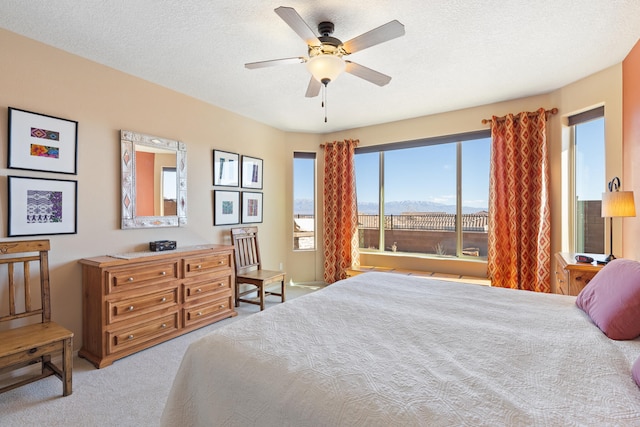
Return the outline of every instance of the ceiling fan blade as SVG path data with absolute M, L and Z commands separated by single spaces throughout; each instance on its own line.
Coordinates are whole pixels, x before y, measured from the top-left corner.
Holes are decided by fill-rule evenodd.
M 254 69 L 267 67 L 281 65 L 303 63 L 307 60 L 303 57 L 291 57 L 293 58 L 288 58 L 271 60 L 255 62 L 245 64 L 245 67 L 249 69 Z
M 308 46 L 320 46 L 321 42 L 320 41 L 314 32 L 300 16 L 294 8 L 281 6 L 275 9 L 275 13 L 279 15 L 305 42 Z
M 364 49 L 390 40 L 405 35 L 405 29 L 403 24 L 396 20 L 393 20 L 381 26 L 360 35 L 342 44 L 348 54 L 350 54 Z
M 319 93 L 321 89 L 321 83 L 317 81 L 314 77 L 311 77 L 305 96 L 306 97 L 310 98 L 318 96 Z
M 387 84 L 391 81 L 391 77 L 382 73 L 376 71 L 366 67 L 350 61 L 346 61 L 346 72 L 361 78 L 375 84 L 379 86 L 383 86 Z

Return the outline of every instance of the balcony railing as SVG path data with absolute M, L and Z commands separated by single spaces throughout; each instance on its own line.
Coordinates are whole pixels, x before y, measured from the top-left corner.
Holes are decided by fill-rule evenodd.
M 456 252 L 455 214 L 422 212 L 397 215 L 385 215 L 384 220 L 384 230 L 385 250 L 412 253 L 423 253 L 450 256 Z M 486 257 L 487 248 L 488 212 L 480 212 L 473 214 L 463 214 L 461 218 L 464 244 L 460 254 L 465 256 Z M 369 249 L 378 249 L 379 239 L 379 215 L 358 214 L 359 247 Z M 309 238 L 303 235 L 302 230 L 295 229 L 294 234 L 296 249 L 302 249 L 302 238 Z M 296 214 L 293 218 L 313 218 L 313 215 Z
M 417 213 L 415 214 L 385 215 L 384 220 L 384 228 L 387 230 L 422 230 L 445 231 L 455 231 L 455 225 L 456 215 L 443 213 Z M 462 214 L 462 231 L 487 232 L 488 226 L 488 215 L 485 213 L 477 213 L 473 214 Z M 364 229 L 379 229 L 379 215 L 359 214 L 358 217 L 359 228 Z

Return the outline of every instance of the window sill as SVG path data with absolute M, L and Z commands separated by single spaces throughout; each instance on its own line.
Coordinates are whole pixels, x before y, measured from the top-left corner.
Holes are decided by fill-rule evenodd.
M 363 266 L 370 266 L 381 269 L 384 268 L 392 270 L 417 272 L 427 274 L 449 274 L 461 276 L 465 276 L 487 278 L 487 261 L 483 259 L 476 259 L 473 257 L 463 258 L 433 255 L 395 252 L 388 252 L 370 251 L 362 250 L 360 253 L 360 264 Z

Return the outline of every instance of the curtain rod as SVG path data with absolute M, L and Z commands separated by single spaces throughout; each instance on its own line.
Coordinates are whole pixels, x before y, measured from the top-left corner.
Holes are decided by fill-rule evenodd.
M 549 115 L 554 115 L 558 113 L 558 108 L 553 108 L 549 110 L 545 110 L 546 119 L 548 119 Z M 489 123 L 491 123 L 492 119 L 482 119 L 482 121 L 481 121 L 483 125 Z M 503 116 L 496 119 L 499 121 L 504 121 L 506 117 L 507 116 Z M 532 112 L 528 113 L 528 116 L 533 116 L 537 114 L 537 112 Z
M 327 146 L 330 146 L 336 144 L 341 144 L 345 142 L 343 141 L 337 141 L 333 142 L 324 144 L 320 144 L 319 148 L 325 148 L 325 144 Z M 352 141 L 356 147 L 358 146 L 359 142 L 359 140 L 352 140 Z

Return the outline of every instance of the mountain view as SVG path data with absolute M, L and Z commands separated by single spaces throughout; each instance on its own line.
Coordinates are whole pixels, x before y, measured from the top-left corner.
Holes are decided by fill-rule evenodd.
M 408 201 L 388 202 L 385 205 L 385 214 L 390 215 L 397 215 L 408 212 L 439 212 L 451 214 L 455 214 L 456 210 L 455 205 L 449 205 L 424 201 Z M 294 202 L 294 214 L 313 215 L 313 200 L 309 199 L 296 199 Z M 358 204 L 358 212 L 364 214 L 377 214 L 378 205 L 376 203 L 362 202 Z M 468 207 L 463 206 L 462 211 L 466 215 L 488 210 L 486 208 Z

